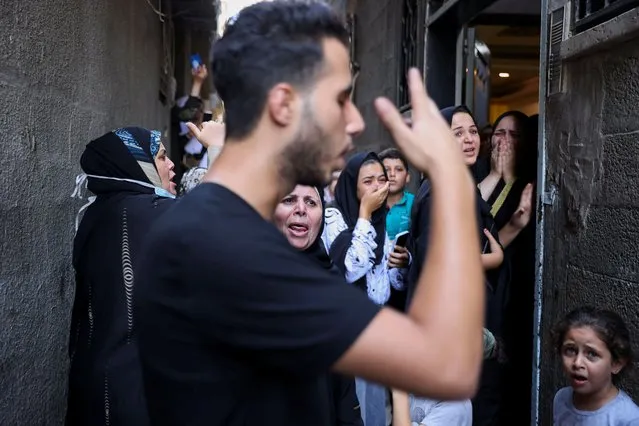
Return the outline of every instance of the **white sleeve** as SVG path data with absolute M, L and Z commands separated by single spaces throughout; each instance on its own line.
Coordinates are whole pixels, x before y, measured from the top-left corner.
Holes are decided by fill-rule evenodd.
M 393 288 L 397 290 L 403 291 L 406 287 L 405 282 L 405 277 L 407 273 L 408 269 L 402 268 L 403 269 L 395 268 L 389 268 L 389 277 L 390 283 Z
M 346 254 L 345 265 L 347 282 L 351 283 L 356 281 L 365 276 L 371 270 L 374 265 L 375 259 L 375 250 L 378 244 L 375 242 L 376 232 L 374 228 L 370 222 L 359 218 L 354 229 L 351 244 Z
M 347 251 L 344 265 L 346 270 L 345 277 L 348 283 L 352 283 L 365 276 L 368 271 L 370 271 L 374 264 L 375 255 L 374 251 L 377 246 L 375 239 L 376 234 L 371 222 L 359 218 L 354 229 L 351 244 Z M 339 210 L 332 208 L 327 208 L 325 212 L 325 228 L 321 238 L 329 251 L 333 243 L 339 234 L 348 228 Z

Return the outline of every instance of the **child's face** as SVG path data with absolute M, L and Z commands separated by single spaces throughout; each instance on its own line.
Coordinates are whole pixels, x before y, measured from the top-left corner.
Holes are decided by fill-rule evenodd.
M 571 328 L 564 337 L 561 353 L 564 370 L 575 393 L 582 396 L 593 395 L 604 392 L 612 387 L 612 375 L 620 372 L 623 367 L 623 363 L 613 361 L 611 353 L 604 342 L 600 339 L 592 328 L 586 326 L 577 328 Z

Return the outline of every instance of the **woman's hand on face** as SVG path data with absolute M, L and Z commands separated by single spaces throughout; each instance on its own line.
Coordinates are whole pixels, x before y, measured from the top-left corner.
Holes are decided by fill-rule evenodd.
M 187 123 L 187 126 L 192 135 L 207 149 L 211 146 L 216 146 L 221 147 L 224 145 L 225 135 L 225 126 L 224 124 L 211 121 L 203 122 L 201 129 L 191 122 Z
M 508 140 L 504 140 L 503 142 L 502 154 L 501 152 L 502 158 L 501 162 L 502 164 L 502 174 L 504 181 L 509 182 L 513 181 L 515 177 L 514 175 L 515 169 L 515 150 L 512 141 Z
M 516 211 L 512 216 L 510 220 L 511 225 L 518 230 L 521 230 L 527 226 L 531 218 L 532 208 L 533 186 L 530 182 L 525 188 L 521 196 L 519 205 Z
M 360 202 L 360 217 L 364 216 L 365 219 L 370 220 L 370 216 L 383 205 L 386 201 L 388 195 L 390 182 L 386 182 L 385 184 L 376 188 L 365 193 Z
M 503 153 L 503 148 L 504 144 L 501 139 L 497 139 L 497 141 L 494 145 L 491 154 L 491 169 L 490 173 L 501 178 L 503 176 L 505 159 Z
M 408 250 L 404 247 L 398 246 L 396 245 L 391 253 L 389 254 L 388 265 L 389 268 L 407 268 L 409 265 L 409 260 L 410 258 Z

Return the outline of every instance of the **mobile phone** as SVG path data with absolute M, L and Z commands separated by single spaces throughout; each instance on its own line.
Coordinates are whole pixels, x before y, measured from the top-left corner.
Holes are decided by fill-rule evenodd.
M 398 234 L 397 233 L 395 244 L 397 246 L 406 247 L 407 242 L 409 234 L 409 232 L 408 231 L 404 231 Z
M 205 112 L 203 115 L 203 122 L 213 121 L 213 114 L 210 112 Z
M 196 54 L 191 55 L 190 61 L 191 59 L 191 65 L 194 70 L 195 70 L 200 67 L 203 63 L 201 58 L 199 54 L 196 53 Z

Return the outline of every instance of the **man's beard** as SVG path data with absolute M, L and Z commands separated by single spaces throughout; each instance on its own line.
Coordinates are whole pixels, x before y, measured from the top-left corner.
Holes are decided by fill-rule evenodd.
M 316 121 L 309 104 L 305 104 L 302 120 L 302 126 L 295 138 L 294 142 L 290 144 L 282 154 L 280 169 L 281 175 L 288 183 L 311 186 L 326 186 L 331 181 L 331 177 L 328 172 L 333 172 L 323 170 L 322 166 L 327 155 L 324 148 L 329 145 L 328 137 Z

